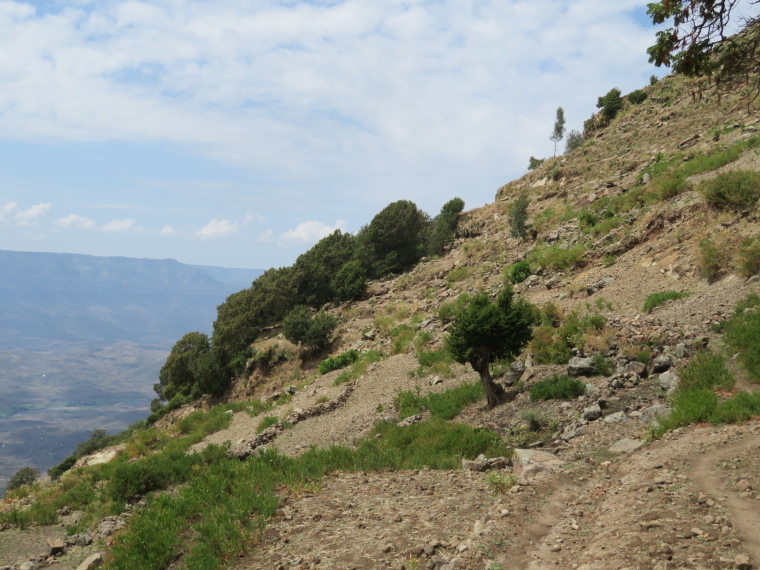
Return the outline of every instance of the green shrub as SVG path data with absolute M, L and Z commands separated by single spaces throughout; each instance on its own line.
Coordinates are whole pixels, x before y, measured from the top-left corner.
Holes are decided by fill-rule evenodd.
M 699 352 L 691 359 L 686 367 L 680 371 L 680 383 L 679 390 L 684 391 L 710 389 L 731 389 L 736 381 L 731 373 L 727 368 L 725 357 L 707 350 Z
M 682 193 L 687 190 L 687 182 L 685 176 L 680 173 L 669 173 L 653 180 L 651 184 L 653 190 L 656 196 L 661 200 L 666 200 L 674 197 Z
M 70 455 L 60 463 L 48 470 L 48 474 L 52 480 L 58 480 L 63 473 L 71 469 L 77 461 L 77 457 L 73 455 Z
M 595 354 L 593 357 L 593 361 L 596 374 L 602 376 L 609 376 L 613 374 L 614 370 L 612 362 L 600 354 Z
M 389 331 L 389 336 L 391 340 L 391 353 L 392 355 L 404 353 L 412 342 L 416 334 L 416 329 L 409 325 L 401 325 L 394 328 Z
M 441 305 L 438 314 L 439 318 L 443 324 L 451 322 L 464 310 L 471 299 L 471 295 L 467 293 L 462 293 L 453 301 Z
M 700 186 L 707 202 L 711 207 L 721 210 L 741 211 L 755 207 L 760 197 L 760 173 L 753 171 L 739 170 L 720 174 L 714 178 L 703 182 Z
M 539 431 L 548 424 L 546 417 L 535 410 L 523 410 L 520 415 L 521 419 L 525 422 L 530 432 L 535 432 Z
M 698 243 L 699 259 L 699 263 L 702 276 L 711 282 L 722 276 L 728 265 L 726 257 L 727 252 L 718 247 L 711 239 L 705 238 Z
M 418 352 L 418 358 L 419 366 L 415 372 L 418 377 L 423 377 L 430 374 L 438 375 L 447 378 L 453 377 L 450 365 L 454 362 L 449 352 L 445 350 L 433 350 L 429 351 L 423 350 Z
M 576 130 L 571 130 L 568 134 L 566 140 L 565 154 L 569 153 L 578 148 L 582 146 L 583 142 L 583 135 Z
M 521 240 L 526 238 L 527 232 L 528 207 L 530 203 L 527 192 L 522 191 L 518 197 L 512 205 L 509 216 L 510 232 L 512 236 Z
M 509 270 L 509 279 L 512 284 L 516 284 L 525 281 L 531 274 L 531 267 L 529 262 L 525 260 L 521 260 L 512 265 Z
M 491 491 L 498 494 L 504 494 L 517 484 L 518 480 L 515 474 L 492 471 L 486 475 L 486 482 Z M 493 565 L 491 565 L 488 570 L 495 569 Z
M 719 403 L 713 412 L 710 417 L 710 421 L 715 424 L 734 423 L 738 423 L 746 421 L 756 416 L 760 415 L 760 393 L 750 394 L 746 392 L 739 392 L 733 398 Z
M 658 306 L 667 301 L 685 298 L 689 296 L 691 292 L 679 292 L 672 290 L 650 294 L 646 299 L 642 310 L 648 313 Z
M 534 329 L 533 336 L 529 348 L 534 358 L 535 364 L 564 364 L 568 362 L 571 357 L 571 348 L 565 340 L 557 335 L 556 331 L 553 327 L 544 325 Z
M 583 209 L 579 215 L 579 224 L 581 228 L 586 228 L 591 227 L 595 225 L 599 222 L 599 216 L 592 212 L 587 209 Z
M 753 382 L 760 382 L 760 342 L 757 341 L 760 337 L 760 298 L 755 294 L 751 294 L 737 305 L 734 315 L 726 322 L 725 327 L 726 334 L 725 341 L 732 351 L 739 353 L 739 357 Z
M 360 353 L 356 350 L 352 349 L 341 354 L 335 357 L 330 357 L 320 362 L 318 369 L 319 369 L 320 374 L 325 374 L 331 371 L 343 368 L 351 364 L 359 359 Z
M 310 350 L 319 350 L 328 344 L 333 331 L 337 325 L 337 319 L 323 310 L 318 312 L 312 317 L 310 308 L 302 304 L 293 308 L 283 320 L 283 333 L 287 339 Z
M 333 384 L 337 385 L 354 380 L 362 376 L 366 371 L 369 365 L 384 358 L 383 354 L 377 350 L 370 350 L 363 353 L 359 359 L 355 362 L 345 371 L 338 375 Z
M 556 399 L 559 400 L 569 400 L 574 399 L 582 395 L 585 391 L 585 386 L 582 382 L 567 375 L 555 375 L 547 379 L 538 382 L 531 387 L 530 394 L 531 402 Z
M 256 433 L 260 433 L 264 431 L 264 430 L 268 428 L 279 424 L 279 419 L 274 416 L 265 416 L 260 422 L 256 429 Z
M 544 163 L 545 159 L 536 159 L 535 157 L 531 156 L 529 159 L 529 164 L 528 169 L 532 171 L 533 170 L 534 170 L 540 166 Z
M 617 88 L 613 88 L 606 94 L 598 98 L 597 104 L 597 108 L 600 108 L 603 116 L 608 122 L 615 118 L 615 117 L 620 109 L 621 111 L 623 104 L 621 96 L 621 91 Z
M 760 234 L 743 240 L 735 259 L 735 265 L 740 274 L 745 277 L 750 277 L 760 272 Z
M 469 273 L 468 267 L 464 266 L 460 266 L 454 268 L 446 274 L 446 281 L 449 285 L 466 279 Z
M 39 469 L 28 466 L 17 471 L 8 481 L 6 488 L 6 492 L 16 489 L 24 485 L 30 485 L 40 478 L 40 473 Z
M 640 89 L 632 92 L 627 95 L 627 98 L 630 103 L 636 105 L 643 103 L 648 97 L 646 92 Z

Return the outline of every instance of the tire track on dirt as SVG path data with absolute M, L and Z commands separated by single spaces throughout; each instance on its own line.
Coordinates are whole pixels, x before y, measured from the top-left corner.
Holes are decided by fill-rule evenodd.
M 720 477 L 721 470 L 718 466 L 719 462 L 753 448 L 760 448 L 760 435 L 750 435 L 744 440 L 726 447 L 719 447 L 706 453 L 694 462 L 691 477 L 696 486 L 702 489 L 704 493 L 718 499 L 724 507 L 731 514 L 731 518 L 742 537 L 744 546 L 749 552 L 755 564 L 760 563 L 760 511 L 753 501 L 741 498 L 735 491 L 727 487 Z

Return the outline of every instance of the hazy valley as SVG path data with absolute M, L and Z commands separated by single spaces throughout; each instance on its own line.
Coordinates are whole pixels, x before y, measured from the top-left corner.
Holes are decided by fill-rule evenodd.
M 249 285 L 261 271 L 189 266 L 170 260 L 146 260 L 122 258 L 102 258 L 78 255 L 0 251 L 0 442 L 0 488 L 17 469 L 29 465 L 44 470 L 59 462 L 94 429 L 117 431 L 145 417 L 153 394 L 152 386 L 172 344 L 188 330 L 210 332 L 217 306 L 231 293 Z

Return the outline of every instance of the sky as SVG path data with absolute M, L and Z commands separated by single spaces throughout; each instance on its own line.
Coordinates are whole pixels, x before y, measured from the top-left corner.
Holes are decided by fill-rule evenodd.
M 251 1 L 136 0 L 0 0 L 0 249 L 180 260 L 184 263 L 261 269 L 291 265 L 297 256 L 335 229 L 355 233 L 390 202 L 407 198 L 433 216 L 451 197 L 461 197 L 468 210 L 492 202 L 497 188 L 527 172 L 528 158 L 552 156 L 551 134 L 558 106 L 564 108 L 567 128 L 582 131 L 583 121 L 596 111 L 597 98 L 616 86 L 625 94 L 648 84 L 650 76 L 668 73 L 648 63 L 646 48 L 654 42 L 655 29 L 646 15 L 646 1 L 624 0 L 263 0 Z

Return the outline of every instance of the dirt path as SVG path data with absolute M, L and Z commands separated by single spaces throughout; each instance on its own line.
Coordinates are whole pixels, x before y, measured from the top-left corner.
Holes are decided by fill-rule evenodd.
M 721 446 L 707 453 L 695 461 L 693 471 L 691 476 L 696 486 L 703 489 L 706 494 L 718 499 L 729 512 L 733 521 L 742 537 L 744 546 L 755 562 L 760 562 L 760 509 L 757 502 L 741 496 L 741 492 L 732 487 L 726 477 L 721 477 L 722 471 L 720 464 L 743 454 L 751 453 L 757 455 L 760 451 L 760 434 L 753 434 L 735 444 L 725 447 Z

